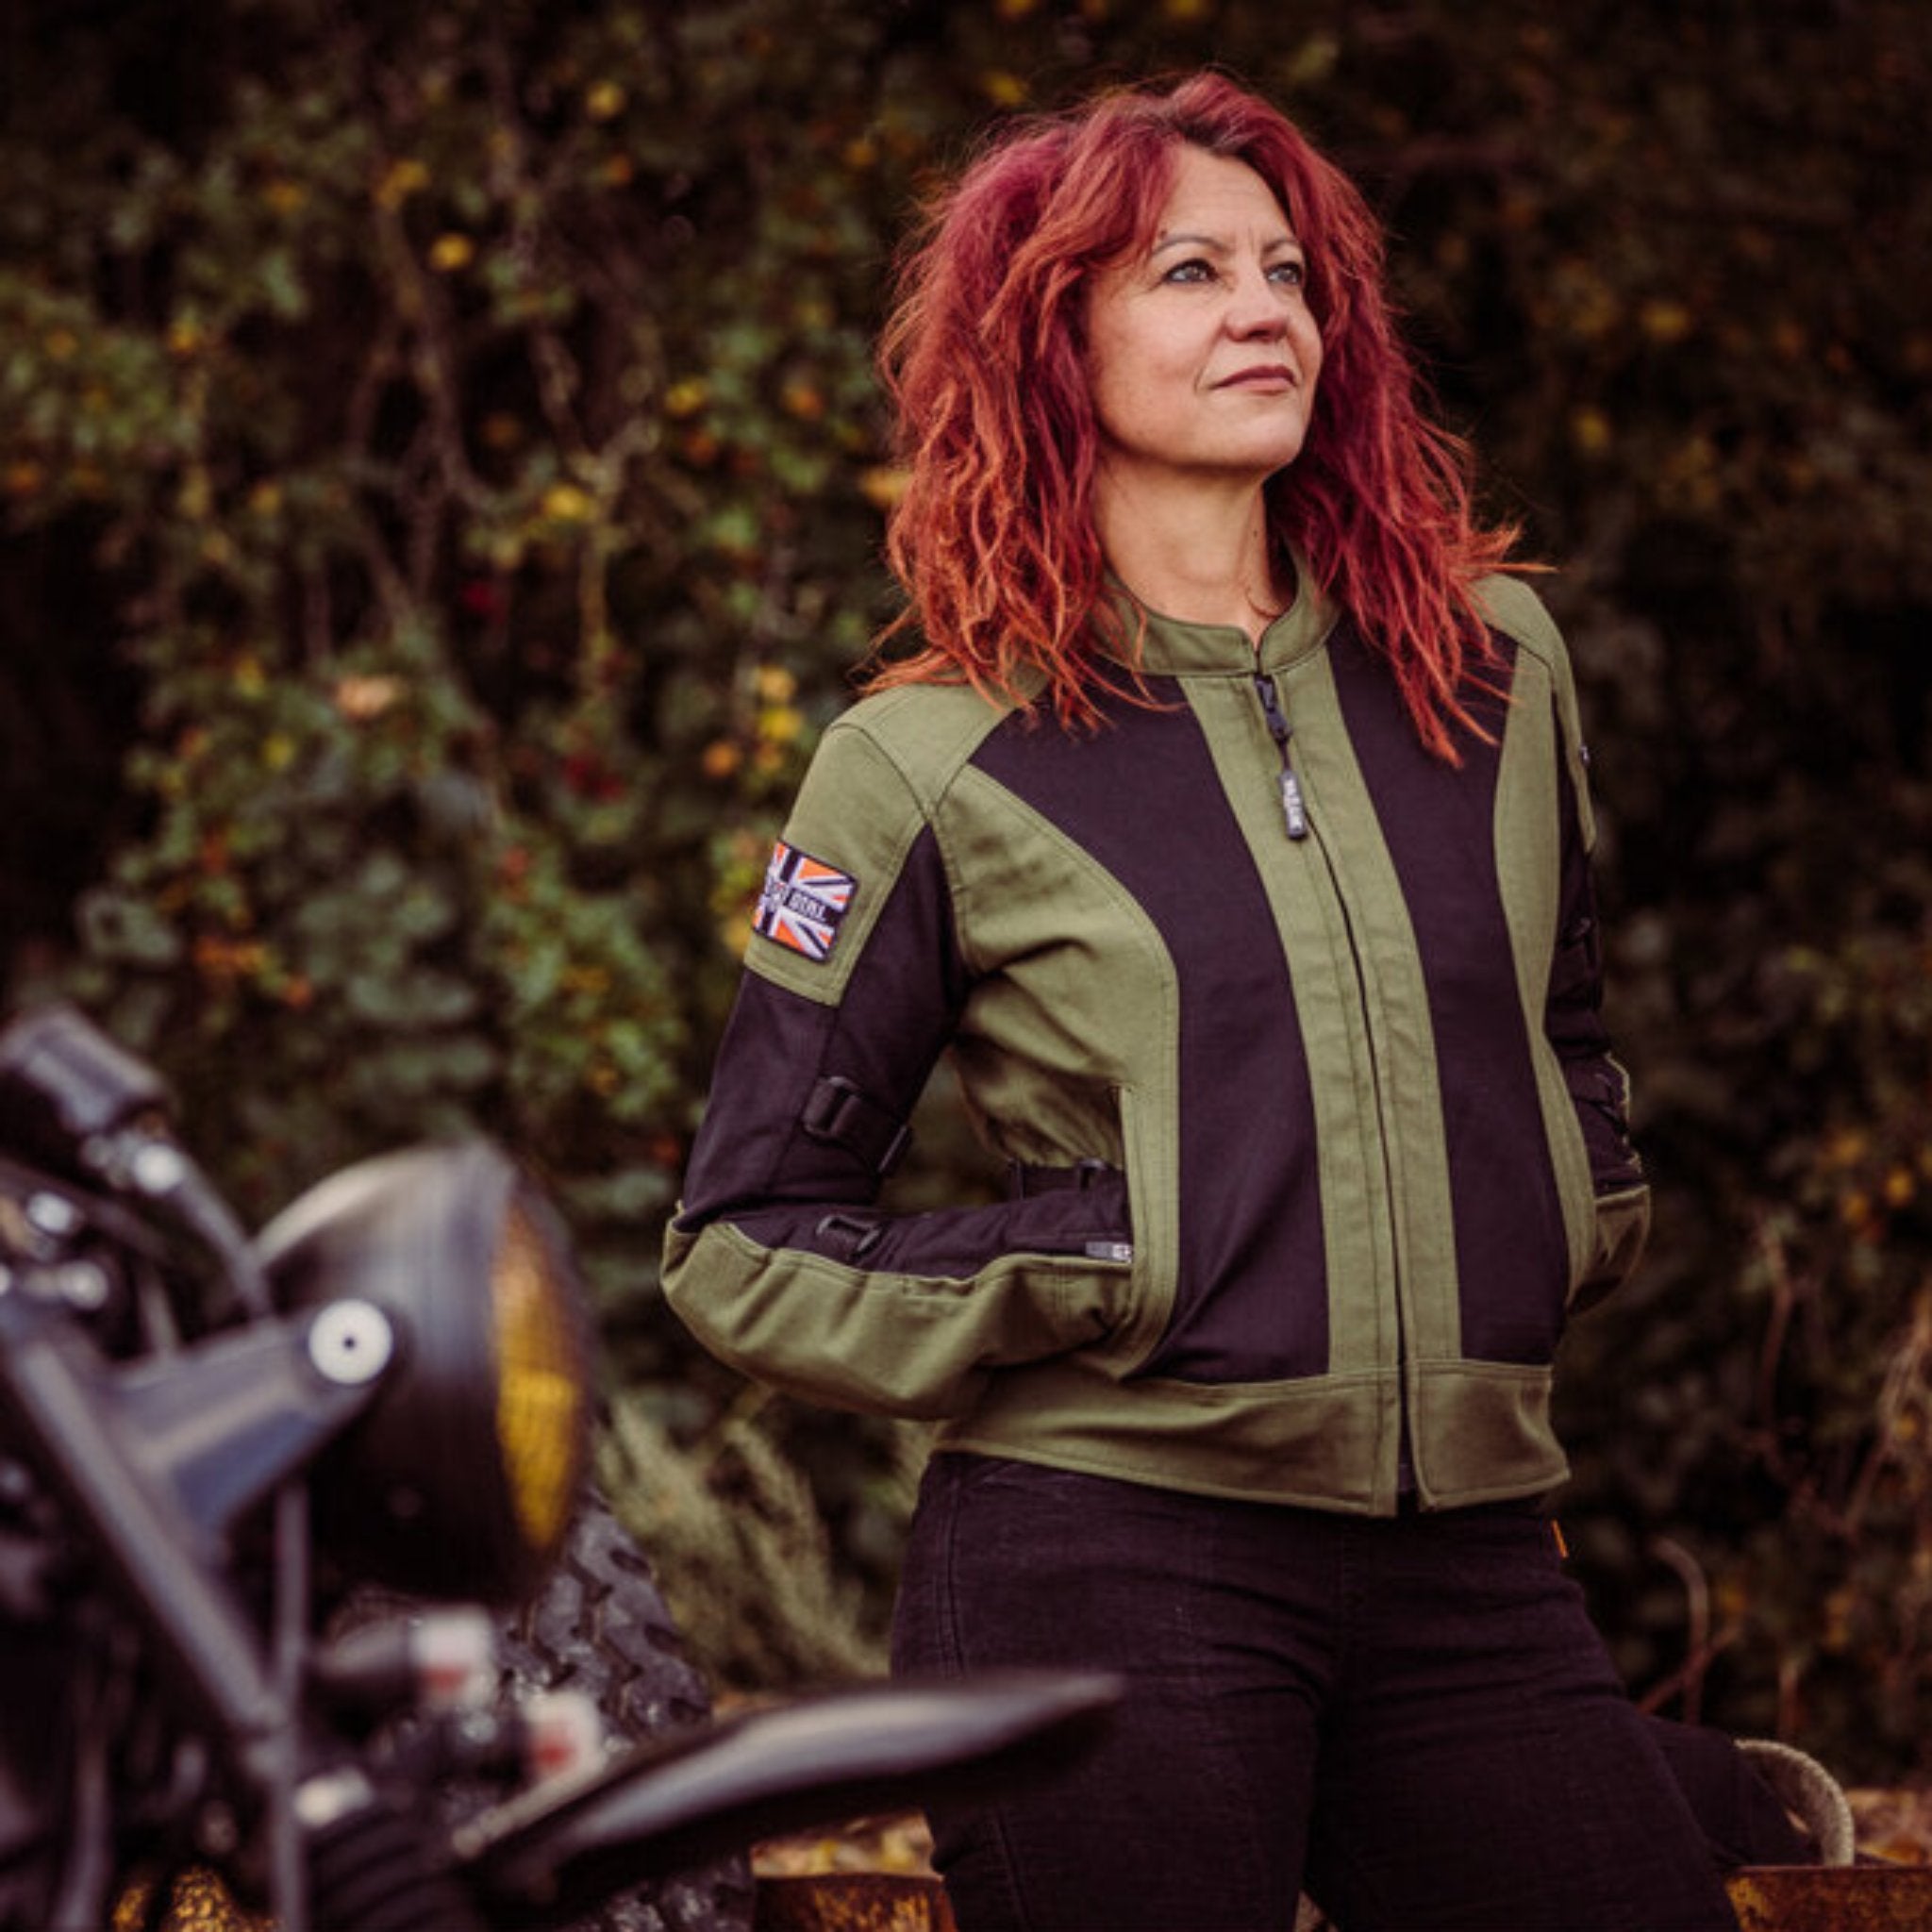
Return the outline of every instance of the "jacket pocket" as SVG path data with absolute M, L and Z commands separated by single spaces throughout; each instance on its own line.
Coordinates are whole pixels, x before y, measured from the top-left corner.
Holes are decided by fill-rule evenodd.
M 1594 1306 L 1620 1286 L 1636 1268 L 1648 1240 L 1652 1196 L 1646 1184 L 1627 1189 L 1596 1196 L 1594 1203 L 1594 1251 L 1583 1279 L 1573 1293 L 1571 1307 L 1578 1310 Z
M 665 1285 L 674 1308 L 712 1353 L 759 1380 L 808 1399 L 879 1413 L 928 1420 L 959 1414 L 974 1405 L 989 1374 L 1094 1344 L 1108 1336 L 1124 1306 L 1131 1263 L 1089 1256 L 1087 1242 L 1006 1253 L 965 1274 L 924 1272 L 952 1258 L 937 1249 L 918 1256 L 919 1268 L 843 1262 L 824 1252 L 761 1246 L 740 1227 L 717 1223 L 694 1238 L 673 1227 L 667 1245 Z M 1069 1224 L 1044 1237 L 1069 1243 L 1085 1231 Z M 903 1230 L 881 1234 L 874 1254 Z
M 997 1206 L 895 1216 L 858 1208 L 841 1208 L 825 1216 L 815 1227 L 812 1246 L 835 1258 L 867 1271 L 965 1281 L 996 1265 L 1032 1256 L 1083 1259 L 1108 1267 L 1125 1266 L 1133 1260 L 1133 1234 L 1124 1176 L 1110 1167 L 1062 1170 L 1027 1169 L 1017 1196 Z

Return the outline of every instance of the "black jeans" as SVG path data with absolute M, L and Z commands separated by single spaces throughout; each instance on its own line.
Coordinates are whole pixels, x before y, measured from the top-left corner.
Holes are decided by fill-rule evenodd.
M 1194 1496 L 994 1458 L 941 1454 L 927 1472 L 908 1552 L 894 1636 L 895 1670 L 951 1674 L 997 1664 L 1096 1666 L 1121 1673 L 1130 1689 L 1099 1751 L 1069 1777 L 978 1809 L 934 1814 L 936 1858 L 962 1932 L 1290 1932 L 1304 1887 L 1347 1932 L 1731 1932 L 1736 1924 L 1716 1865 L 1647 1724 L 1624 1695 L 1541 1513 L 1516 1506 L 1374 1520 Z

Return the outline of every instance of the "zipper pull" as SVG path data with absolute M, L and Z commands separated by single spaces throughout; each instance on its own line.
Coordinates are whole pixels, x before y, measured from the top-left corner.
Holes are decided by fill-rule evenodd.
M 1307 837 L 1308 825 L 1299 780 L 1291 768 L 1287 764 L 1284 747 L 1284 767 L 1280 779 L 1280 790 L 1287 833 L 1291 840 L 1298 841 Z
M 1309 828 L 1302 789 L 1292 765 L 1290 747 L 1292 731 L 1281 706 L 1273 680 L 1267 675 L 1257 672 L 1254 678 L 1269 733 L 1278 748 L 1282 768 L 1278 783 L 1287 836 L 1293 841 L 1307 838 Z

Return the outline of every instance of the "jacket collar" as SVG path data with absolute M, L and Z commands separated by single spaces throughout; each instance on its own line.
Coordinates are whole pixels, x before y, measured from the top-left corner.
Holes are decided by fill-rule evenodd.
M 1292 603 L 1263 633 L 1258 650 L 1239 626 L 1188 623 L 1141 605 L 1109 571 L 1108 589 L 1129 641 L 1127 658 L 1149 675 L 1252 675 L 1257 670 L 1277 672 L 1318 650 L 1325 641 L 1340 612 L 1316 588 L 1300 558 L 1295 558 L 1296 593 Z M 1130 647 L 1138 636 L 1141 648 L 1136 659 Z

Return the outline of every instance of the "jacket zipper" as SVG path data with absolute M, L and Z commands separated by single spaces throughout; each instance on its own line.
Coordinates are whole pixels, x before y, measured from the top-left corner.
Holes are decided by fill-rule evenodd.
M 1267 728 L 1277 748 L 1282 765 L 1278 785 L 1287 835 L 1291 840 L 1305 840 L 1309 829 L 1302 790 L 1291 758 L 1291 730 L 1271 676 L 1257 671 L 1253 680 L 1260 701 Z
M 1331 876 L 1344 925 L 1356 979 L 1356 995 L 1363 1024 L 1376 1126 L 1376 1142 L 1381 1152 L 1384 1196 L 1391 1218 L 1391 1263 L 1398 1240 L 1394 1225 L 1394 1189 L 1389 1151 L 1383 1076 L 1371 1012 L 1365 970 L 1347 903 L 1333 876 L 1331 861 Z M 1280 756 L 1279 793 L 1287 834 L 1291 841 L 1307 840 L 1311 830 L 1300 784 L 1292 763 L 1291 745 L 1292 731 L 1272 678 L 1257 670 L 1253 679 L 1268 729 Z M 1397 1492 L 1415 1485 L 1407 1387 L 1403 1388 L 1399 1407 Z M 1397 1334 L 1397 1371 L 1406 1386 L 1407 1347 L 1401 1309 L 1399 1268 L 1392 1285 Z

